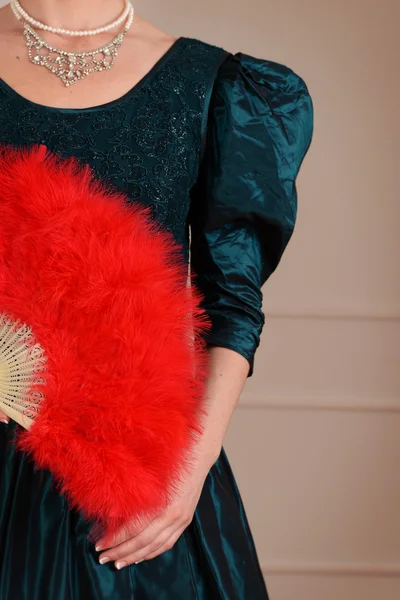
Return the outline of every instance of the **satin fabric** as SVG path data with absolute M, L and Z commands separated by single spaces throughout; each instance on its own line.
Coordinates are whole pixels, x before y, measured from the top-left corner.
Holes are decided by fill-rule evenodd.
M 249 377 L 253 375 L 255 355 L 265 321 L 262 305 L 262 286 L 276 268 L 293 232 L 297 213 L 297 199 L 296 178 L 302 162 L 311 142 L 313 127 L 313 107 L 310 95 L 304 81 L 295 73 L 283 65 L 238 53 L 228 58 L 222 66 L 215 85 L 210 107 L 206 146 L 199 177 L 191 193 L 192 263 L 194 271 L 198 274 L 197 284 L 205 296 L 203 305 L 212 319 L 213 327 L 206 339 L 211 344 L 228 347 L 242 354 L 250 363 Z
M 187 143 L 188 161 L 192 161 L 198 149 L 191 144 L 194 139 L 204 150 L 195 185 L 191 189 L 186 224 L 191 226 L 191 263 L 204 297 L 204 305 L 214 324 L 207 342 L 236 350 L 250 362 L 249 376 L 253 374 L 254 358 L 264 321 L 261 287 L 277 265 L 293 231 L 297 200 L 295 179 L 312 137 L 312 101 L 303 80 L 287 67 L 240 53 L 228 56 L 219 67 L 210 101 L 204 136 L 188 135 L 181 125 L 180 143 Z M 251 533 L 235 479 L 224 451 L 210 470 L 191 524 L 171 550 L 152 560 L 117 571 L 112 564 L 99 565 L 94 547 L 86 539 L 90 526 L 76 510 L 70 510 L 66 498 L 58 493 L 49 471 L 37 470 L 24 454 L 15 452 L 12 441 L 18 424 L 0 425 L 0 600 L 268 600 L 268 596 Z M 185 118 L 196 116 L 195 98 L 208 67 L 203 61 L 221 59 L 218 51 L 209 52 L 208 44 L 182 37 L 172 52 L 146 78 L 141 87 L 125 96 L 123 102 L 111 102 L 104 112 L 89 109 L 79 112 L 43 108 L 23 99 L 0 80 L 0 141 L 19 144 L 39 142 L 86 160 L 124 190 L 157 192 L 157 214 L 169 224 L 178 241 L 184 239 L 183 250 L 187 255 L 189 237 L 181 225 L 186 219 L 182 191 L 187 176 L 175 177 L 175 170 L 181 168 L 182 155 L 162 163 L 173 145 L 161 146 L 170 117 L 168 99 L 175 92 L 174 110 L 185 108 Z M 128 169 L 126 144 L 132 140 L 134 166 Z M 194 78 L 185 97 L 184 70 Z M 157 137 L 146 134 L 147 121 L 157 127 Z M 123 133 L 124 144 L 114 154 L 110 139 L 119 144 Z M 129 138 L 120 123 L 133 123 Z M 130 171 L 136 176 L 126 183 L 124 176 Z M 166 189 L 170 195 L 164 201 L 161 191 Z M 152 148 L 153 136 L 160 145 Z M 157 120 L 157 101 L 161 116 Z M 134 120 L 139 110 L 143 116 Z
M 18 425 L 12 422 L 8 425 L 0 424 L 0 600 L 209 600 L 218 599 L 265 600 L 267 595 L 243 505 L 228 461 L 224 451 L 209 472 L 193 521 L 172 549 L 152 560 L 117 571 L 112 563 L 100 565 L 93 545 L 87 541 L 90 526 L 77 511 L 70 509 L 64 496 L 59 494 L 48 471 L 35 469 L 26 456 L 15 451 L 12 441 Z

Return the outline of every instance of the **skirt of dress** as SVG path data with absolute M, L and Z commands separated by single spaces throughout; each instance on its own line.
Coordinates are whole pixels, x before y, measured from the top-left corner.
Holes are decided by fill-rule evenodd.
M 90 527 L 78 511 L 69 508 L 66 498 L 57 491 L 49 471 L 37 469 L 28 457 L 14 448 L 13 440 L 17 425 L 12 420 L 9 425 L 0 424 L 0 600 L 269 600 L 245 512 L 236 483 L 224 450 L 209 472 L 192 522 L 172 549 L 154 559 L 126 567 L 119 572 L 112 564 L 98 564 L 98 554 L 87 538 Z

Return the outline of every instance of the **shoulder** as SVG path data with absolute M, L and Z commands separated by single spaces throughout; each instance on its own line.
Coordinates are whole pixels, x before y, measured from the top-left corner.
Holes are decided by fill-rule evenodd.
M 184 37 L 188 46 L 200 51 L 222 55 L 218 71 L 217 81 L 219 82 L 240 80 L 246 77 L 273 90 L 278 90 L 284 92 L 308 91 L 307 85 L 299 73 L 289 66 L 269 59 L 248 54 L 241 51 L 233 53 L 222 46 L 206 42 L 196 38 Z
M 312 141 L 314 125 L 314 111 L 311 95 L 303 76 L 287 65 L 241 52 L 233 53 L 225 50 L 215 75 L 211 91 L 208 112 L 208 123 L 209 139 L 213 144 L 224 145 L 229 153 L 233 154 L 233 146 L 237 142 L 237 155 L 245 153 L 245 140 L 252 144 L 252 150 L 246 151 L 246 158 L 261 154 L 264 160 L 266 154 L 265 147 L 273 148 L 282 178 L 293 179 L 297 174 L 303 159 Z
M 305 104 L 304 109 L 311 113 L 313 108 L 310 90 L 304 78 L 295 70 L 289 66 L 269 59 L 248 54 L 240 51 L 233 53 L 221 46 L 216 45 L 194 38 L 185 38 L 186 44 L 196 52 L 215 57 L 215 69 L 213 85 L 213 93 L 214 99 L 223 97 L 228 98 L 242 96 L 252 97 L 257 101 L 268 105 L 271 111 L 278 112 L 284 112 L 291 109 L 296 105 L 298 109 L 301 103 Z
M 237 96 L 245 96 L 253 99 L 256 104 L 264 105 L 273 113 L 285 113 L 296 108 L 312 113 L 312 101 L 309 89 L 303 77 L 290 66 L 274 61 L 240 52 L 229 53 L 219 68 L 215 82 L 215 95 L 228 97 Z

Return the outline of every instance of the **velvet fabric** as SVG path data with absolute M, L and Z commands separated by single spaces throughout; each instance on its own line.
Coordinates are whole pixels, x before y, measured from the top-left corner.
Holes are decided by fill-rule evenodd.
M 261 286 L 275 269 L 294 228 L 297 201 L 295 178 L 311 140 L 313 116 L 311 99 L 304 81 L 288 67 L 240 53 L 235 55 L 195 39 L 181 37 L 163 58 L 124 98 L 90 109 L 57 109 L 39 105 L 22 97 L 0 79 L 0 142 L 21 145 L 41 143 L 67 156 L 73 155 L 92 165 L 99 174 L 133 199 L 151 205 L 155 217 L 174 233 L 187 259 L 189 254 L 213 327 L 207 342 L 235 350 L 249 361 L 249 376 L 253 375 L 254 357 L 263 325 Z M 268 596 L 242 500 L 224 449 L 208 474 L 193 520 L 172 549 L 152 560 L 117 571 L 113 564 L 99 565 L 94 547 L 86 538 L 90 526 L 76 510 L 72 510 L 47 471 L 36 469 L 23 453 L 15 451 L 13 440 L 17 424 L 0 425 L 0 600 L 267 600 Z M 258 465 L 258 477 L 268 477 Z

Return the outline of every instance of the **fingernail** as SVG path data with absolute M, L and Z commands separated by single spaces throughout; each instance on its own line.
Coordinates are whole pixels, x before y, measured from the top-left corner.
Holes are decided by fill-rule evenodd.
M 104 564 L 108 562 L 110 560 L 109 557 L 104 557 L 100 559 L 99 562 L 100 564 Z
M 6 419 L 1 419 L 1 423 L 2 422 L 6 424 L 7 424 L 10 422 Z
M 95 550 L 97 551 L 101 551 L 103 548 L 103 546 L 101 545 L 97 545 L 96 547 L 95 545 Z
M 138 564 L 144 561 L 144 559 L 142 559 L 136 562 L 134 563 L 137 564 Z
M 122 562 L 117 562 L 115 566 L 119 570 L 126 566 L 126 562 L 120 561 Z

